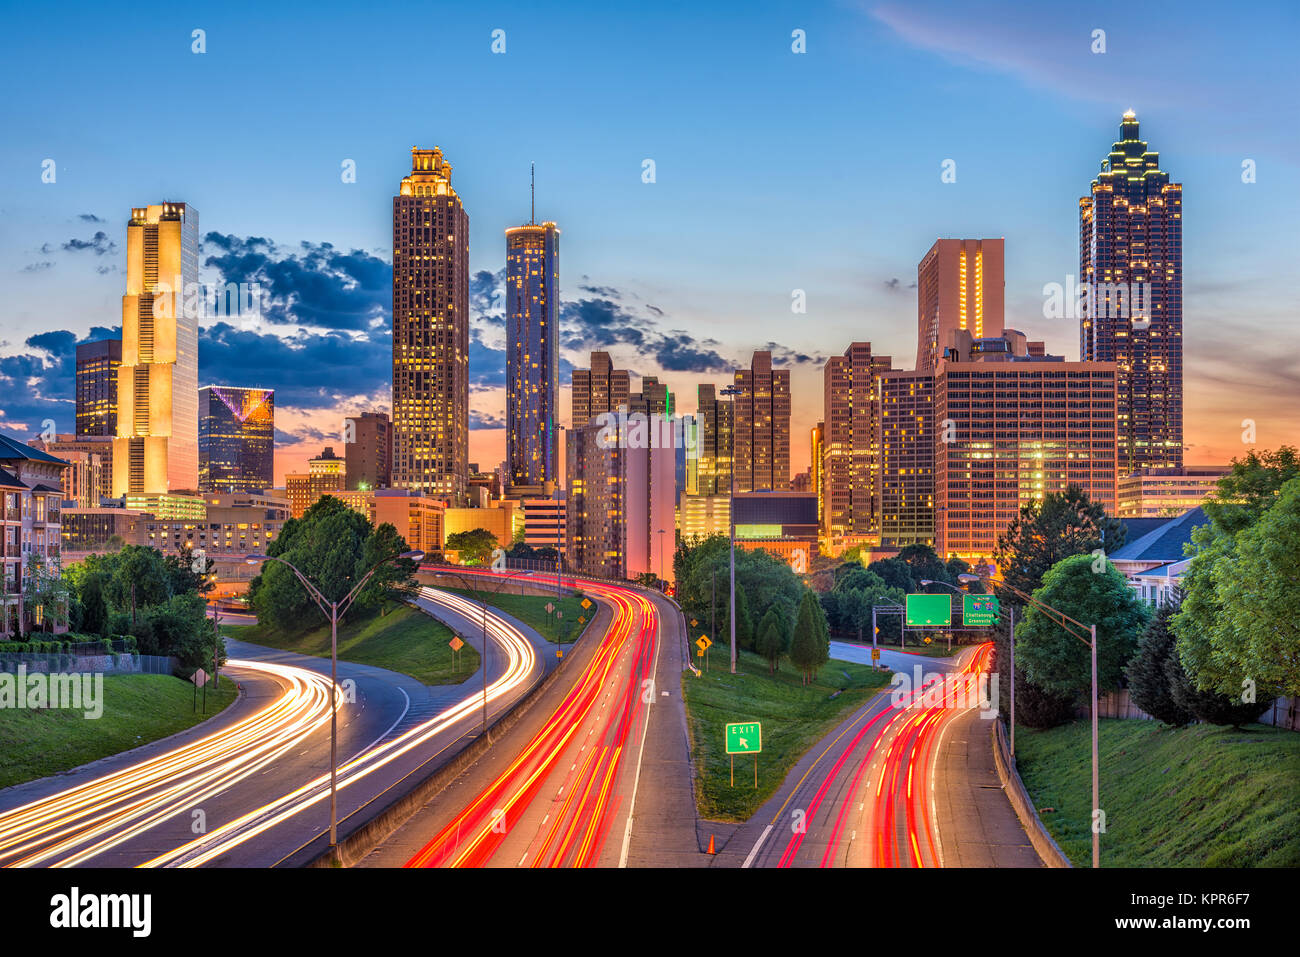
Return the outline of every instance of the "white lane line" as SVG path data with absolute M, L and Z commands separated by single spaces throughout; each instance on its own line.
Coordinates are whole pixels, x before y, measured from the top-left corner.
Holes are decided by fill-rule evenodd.
M 629 805 L 627 822 L 620 856 L 619 867 L 624 869 L 627 865 L 633 822 L 633 815 L 644 753 L 644 748 L 650 720 L 653 697 L 647 703 L 646 713 L 631 798 Z M 659 617 L 660 628 L 656 630 L 655 648 L 652 675 L 657 680 L 657 673 L 663 642 L 659 640 L 663 622 L 662 617 Z
M 773 829 L 773 825 L 769 824 L 765 828 L 760 837 L 753 847 L 743 863 L 742 868 L 750 868 L 760 848 L 767 838 Z

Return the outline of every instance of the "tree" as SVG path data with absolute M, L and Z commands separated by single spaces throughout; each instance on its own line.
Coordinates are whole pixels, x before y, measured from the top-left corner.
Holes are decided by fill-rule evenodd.
M 764 616 L 758 627 L 755 642 L 755 651 L 768 661 L 770 673 L 775 674 L 778 668 L 780 658 L 787 651 L 787 637 L 785 623 L 778 607 L 772 606 Z
M 489 530 L 478 528 L 466 531 L 454 533 L 446 537 L 444 549 L 458 552 L 462 564 L 471 565 L 487 565 L 497 545 L 496 538 Z
M 1057 563 L 1045 576 L 1041 587 L 1032 594 L 1035 599 L 1086 625 L 1095 624 L 1098 644 L 1098 692 L 1119 688 L 1125 667 L 1136 651 L 1137 639 L 1150 618 L 1147 607 L 1127 584 L 1125 577 L 1107 561 L 1102 571 L 1094 572 L 1094 560 L 1089 554 L 1076 554 Z M 1079 639 L 1037 606 L 1030 604 L 1016 626 L 1016 659 L 1029 681 L 1049 692 L 1077 699 L 1089 693 L 1090 687 L 1090 652 L 1085 641 Z
M 23 583 L 26 607 L 34 622 L 39 609 L 39 624 L 42 631 L 54 631 L 56 626 L 67 625 L 70 616 L 71 589 L 62 576 L 60 559 L 56 556 L 50 560 L 36 551 L 28 555 Z
M 170 597 L 164 602 L 151 606 L 143 611 L 132 634 L 136 635 L 141 653 L 176 657 L 183 669 L 191 672 L 200 667 L 210 668 L 213 660 L 214 643 L 217 639 L 212 626 L 206 616 L 206 604 L 202 596 L 195 592 Z M 218 658 L 224 658 L 224 645 L 217 647 Z
M 396 558 L 410 549 L 391 523 L 383 523 L 364 539 L 359 559 L 353 576 L 359 581 L 371 568 L 374 573 L 354 602 L 357 607 L 382 608 L 387 602 L 404 600 L 415 595 L 419 587 L 414 577 L 418 565 L 412 558 Z
M 753 648 L 755 636 L 754 620 L 750 610 L 746 591 L 738 586 L 736 594 L 736 647 L 748 650 Z M 729 601 L 720 598 L 720 606 L 718 610 L 719 632 L 718 640 L 729 645 L 730 639 L 730 626 L 729 622 L 730 608 Z
M 1230 697 L 1213 690 L 1200 690 L 1182 664 L 1175 645 L 1175 654 L 1165 662 L 1166 672 L 1173 701 L 1200 720 L 1208 723 L 1238 728 L 1247 723 L 1255 721 L 1271 703 L 1271 698 L 1254 701 L 1243 701 L 1240 696 Z
M 889 588 L 895 589 L 904 594 L 914 592 L 915 586 L 910 565 L 897 556 L 885 559 L 881 559 L 871 563 L 866 570 L 876 575 Z
M 1300 695 L 1300 625 L 1296 625 L 1300 594 L 1297 556 L 1300 552 L 1300 478 L 1294 450 L 1285 447 L 1277 453 L 1253 454 L 1221 481 L 1216 500 L 1205 505 L 1211 523 L 1193 530 L 1192 557 L 1182 583 L 1187 595 L 1172 627 L 1178 638 L 1178 653 L 1196 688 L 1236 697 L 1247 680 L 1270 698 L 1279 694 Z
M 829 659 L 829 651 L 826 626 L 821 604 L 811 590 L 806 590 L 800 602 L 789 653 L 792 663 L 800 670 L 804 686 L 813 682 L 816 673 Z
M 1153 717 L 1173 727 L 1180 727 L 1192 721 L 1193 714 L 1175 700 L 1170 679 L 1169 661 L 1177 662 L 1176 639 L 1168 624 L 1177 609 L 1172 605 L 1165 605 L 1160 608 L 1145 630 L 1139 642 L 1138 652 L 1125 670 L 1133 703 Z M 1177 673 L 1182 674 L 1181 664 Z
M 1041 585 L 1047 572 L 1065 558 L 1074 555 L 1091 555 L 1097 548 L 1112 553 L 1124 543 L 1126 531 L 1123 523 L 1107 516 L 1101 504 L 1093 502 L 1077 486 L 1068 486 L 1064 493 L 1050 493 L 1042 501 L 1030 501 L 998 538 L 994 551 L 994 559 L 1003 579 L 1010 585 L 1025 592 L 1032 592 Z

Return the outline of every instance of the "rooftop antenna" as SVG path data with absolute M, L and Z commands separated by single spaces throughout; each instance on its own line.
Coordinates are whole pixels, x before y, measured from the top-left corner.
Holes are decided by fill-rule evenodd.
M 530 163 L 530 225 L 535 225 L 535 163 Z

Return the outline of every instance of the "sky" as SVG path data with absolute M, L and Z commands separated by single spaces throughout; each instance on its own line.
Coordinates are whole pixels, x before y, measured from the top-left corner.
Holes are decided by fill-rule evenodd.
M 260 282 L 267 304 L 259 318 L 213 316 L 201 323 L 200 382 L 276 389 L 276 482 L 339 437 L 344 415 L 389 406 L 392 200 L 415 147 L 442 147 L 470 219 L 472 460 L 489 469 L 504 457 L 504 343 L 501 302 L 505 228 L 528 221 L 529 163 L 536 163 L 537 218 L 560 224 L 562 415 L 568 417 L 568 373 L 598 347 L 636 374 L 666 377 L 683 412 L 693 411 L 697 382 L 723 382 L 759 348 L 793 371 L 793 468 L 808 464 L 808 430 L 821 416 L 823 360 L 864 339 L 905 369 L 916 359 L 916 264 L 937 237 L 1005 237 L 1007 324 L 1047 343 L 1048 351 L 1078 358 L 1078 320 L 1044 318 L 1045 287 L 1078 274 L 1078 206 L 1130 107 L 1162 165 L 1184 189 L 1185 438 L 1188 464 L 1222 463 L 1247 451 L 1248 419 L 1259 447 L 1300 443 L 1292 402 L 1300 392 L 1297 100 L 1293 62 L 1300 18 L 1294 3 L 1251 4 L 1249 15 L 1206 3 L 1054 5 L 1002 3 L 659 4 L 655 5 L 325 3 L 54 5 L 7 10 L 0 55 L 9 94 L 0 105 L 0 431 L 28 438 L 48 420 L 72 432 L 74 343 L 119 328 L 125 275 L 125 226 L 131 207 L 177 199 L 199 210 L 204 281 Z M 791 311 L 800 290 L 807 313 Z

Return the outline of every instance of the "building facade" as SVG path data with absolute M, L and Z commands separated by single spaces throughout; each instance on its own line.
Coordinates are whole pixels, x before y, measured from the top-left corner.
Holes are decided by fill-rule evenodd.
M 735 370 L 734 387 L 740 390 L 734 410 L 733 443 L 736 492 L 788 490 L 790 480 L 790 418 L 791 410 L 789 370 L 773 369 L 771 351 L 755 351 L 749 368 Z
M 66 609 L 48 611 L 44 606 L 45 595 L 50 594 L 49 583 L 61 577 L 62 474 L 67 465 L 63 460 L 0 433 L 0 561 L 3 565 L 3 578 L 0 587 L 0 637 L 18 637 L 37 629 L 50 630 L 46 617 L 53 619 L 55 632 L 67 632 Z
M 823 370 L 824 389 L 822 534 L 826 550 L 837 555 L 845 546 L 880 543 L 881 523 L 878 478 L 880 468 L 878 383 L 881 375 L 891 368 L 891 357 L 873 355 L 870 342 L 854 342 L 842 355 L 829 358 Z
M 199 492 L 221 494 L 258 492 L 273 487 L 274 480 L 274 390 L 225 386 L 207 386 L 199 390 L 199 445 L 200 463 Z
M 733 421 L 734 403 L 719 395 L 715 385 L 701 383 L 697 388 L 695 476 L 694 487 L 687 487 L 690 493 L 709 496 L 731 493 L 733 448 Z
M 290 505 L 290 511 L 293 518 L 301 518 L 308 508 L 324 494 L 332 494 L 346 489 L 346 475 L 345 460 L 336 456 L 332 447 L 326 447 L 318 457 L 309 460 L 307 473 L 293 473 L 286 475 L 285 493 Z
M 183 202 L 166 202 L 133 209 L 127 232 L 127 289 L 122 302 L 122 341 L 117 394 L 117 428 L 112 450 L 113 494 L 196 491 L 198 486 L 198 313 L 186 307 L 186 293 L 198 279 L 199 224 L 197 211 Z
M 950 344 L 952 333 L 957 330 L 967 331 L 975 338 L 993 338 L 1001 336 L 1004 324 L 1004 239 L 938 239 L 919 263 L 917 273 L 918 347 L 915 369 L 921 372 L 931 372 Z
M 916 371 L 894 370 L 881 373 L 879 380 L 879 466 L 880 546 L 900 548 L 914 544 L 934 545 L 934 374 Z
M 560 232 L 554 222 L 531 223 L 506 230 L 507 413 L 506 418 L 507 463 L 510 487 L 539 488 L 558 479 L 557 445 L 558 407 L 558 325 L 559 291 L 558 258 Z
M 354 490 L 385 488 L 392 486 L 393 437 L 391 421 L 386 413 L 379 412 L 367 412 L 345 418 L 345 465 L 347 488 Z
M 1230 466 L 1187 466 L 1176 469 L 1140 469 L 1128 475 L 1121 473 L 1118 482 L 1118 518 L 1166 518 L 1178 516 L 1198 507 L 1209 497 L 1217 492 L 1218 481 L 1232 470 Z
M 1080 305 L 1080 355 L 1083 360 L 1114 362 L 1118 372 L 1119 470 L 1124 475 L 1143 468 L 1180 468 L 1183 464 L 1182 297 L 1182 189 L 1159 164 L 1159 155 L 1140 139 L 1138 118 L 1130 111 L 1123 115 L 1119 140 L 1114 143 L 1087 195 L 1080 199 L 1080 284 L 1085 299 Z
M 399 193 L 393 200 L 393 364 L 392 387 L 393 445 L 393 487 L 446 496 L 455 505 L 465 499 L 468 468 L 469 233 L 468 216 L 450 181 L 452 170 L 439 149 L 412 149 L 412 172 L 401 181 Z
M 630 372 L 626 370 L 615 370 L 608 352 L 591 352 L 589 369 L 574 369 L 572 375 L 571 406 L 571 427 L 575 429 L 587 425 L 595 416 L 614 411 L 628 403 L 630 392 Z
M 118 370 L 122 359 L 122 339 L 106 339 L 77 344 L 75 362 L 76 414 L 76 436 L 115 438 L 117 423 Z

